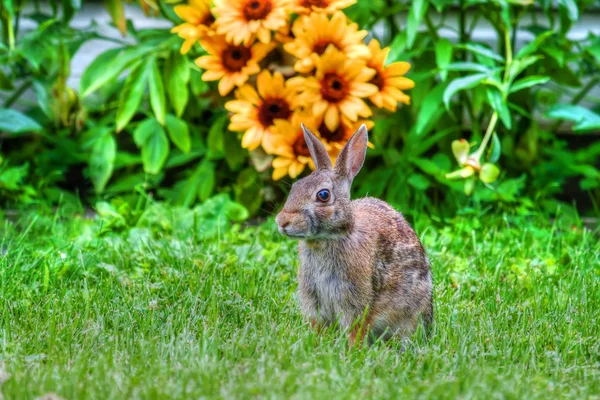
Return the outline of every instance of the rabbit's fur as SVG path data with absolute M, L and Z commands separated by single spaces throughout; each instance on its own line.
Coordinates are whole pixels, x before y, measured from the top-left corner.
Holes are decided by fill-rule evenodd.
M 408 336 L 415 331 L 420 315 L 428 328 L 433 319 L 432 284 L 430 265 L 421 242 L 403 216 L 386 203 L 374 198 L 350 199 L 351 182 L 363 165 L 368 141 L 366 128 L 363 124 L 348 142 L 338 157 L 334 169 L 324 146 L 311 132 L 304 128 L 304 137 L 316 167 L 312 174 L 295 182 L 283 209 L 276 218 L 280 233 L 300 240 L 299 249 L 300 265 L 298 290 L 302 312 L 310 319 L 312 325 L 328 325 L 337 321 L 350 333 L 350 343 L 361 340 L 364 333 L 371 331 L 374 337 Z M 317 200 L 317 193 L 325 189 L 331 193 L 327 202 Z

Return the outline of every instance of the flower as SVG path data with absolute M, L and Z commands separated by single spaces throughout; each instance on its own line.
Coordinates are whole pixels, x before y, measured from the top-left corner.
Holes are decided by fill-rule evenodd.
M 330 153 L 337 154 L 343 147 L 350 138 L 358 129 L 362 124 L 366 125 L 367 129 L 371 129 L 374 125 L 373 121 L 367 120 L 359 120 L 355 122 L 351 122 L 344 118 L 342 118 L 339 125 L 335 130 L 331 130 L 323 123 L 319 124 L 318 132 L 319 136 L 322 140 Z
M 361 42 L 368 33 L 364 30 L 359 31 L 357 23 L 347 24 L 347 19 L 343 12 L 336 12 L 330 20 L 326 14 L 314 13 L 305 17 L 298 18 L 294 23 L 292 30 L 295 40 L 283 46 L 286 51 L 299 59 L 293 68 L 300 73 L 308 73 L 313 70 L 319 58 L 331 44 L 349 58 L 356 59 L 367 59 L 370 54 L 369 48 Z
M 294 11 L 298 14 L 302 15 L 311 13 L 312 12 L 330 14 L 334 13 L 335 11 L 343 9 L 352 5 L 356 3 L 356 0 L 295 0 L 295 4 Z
M 288 23 L 289 15 L 291 8 L 291 0 L 216 0 L 214 11 L 218 17 L 216 21 L 217 33 L 226 35 L 227 40 L 239 45 L 240 44 L 248 45 L 256 36 L 261 43 L 270 43 L 271 39 L 271 31 L 277 31 Z
M 338 129 L 341 116 L 352 122 L 357 121 L 358 117 L 368 117 L 372 114 L 370 109 L 362 99 L 376 93 L 377 87 L 367 82 L 375 75 L 375 70 L 366 67 L 365 63 L 360 60 L 351 60 L 333 46 L 329 46 L 325 52 L 318 60 L 316 67 L 316 73 L 314 77 L 295 77 L 288 80 L 289 84 L 299 90 L 303 90 L 300 96 L 305 105 L 312 105 L 313 115 L 317 118 L 324 117 L 325 126 L 331 131 Z
M 227 95 L 234 87 L 243 85 L 248 79 L 250 75 L 257 74 L 260 70 L 258 63 L 265 57 L 272 48 L 272 46 L 258 43 L 251 46 L 235 45 L 227 42 L 223 36 L 215 36 L 201 40 L 201 44 L 209 54 L 198 58 L 195 62 L 198 66 L 206 70 L 202 76 L 203 81 L 209 81 L 220 80 L 218 87 L 219 93 L 223 96 Z
M 272 179 L 278 180 L 289 174 L 290 178 L 295 178 L 303 172 L 307 165 L 314 169 L 314 165 L 310 156 L 310 152 L 304 140 L 304 134 L 300 124 L 303 123 L 315 133 L 315 125 L 313 120 L 300 117 L 297 115 L 290 120 L 284 120 L 278 119 L 274 121 L 274 134 L 270 139 L 270 154 L 276 155 L 272 163 L 273 168 Z
M 370 101 L 379 108 L 385 108 L 392 112 L 396 111 L 397 103 L 401 102 L 405 104 L 410 104 L 410 97 L 401 91 L 404 90 L 414 88 L 414 82 L 403 76 L 410 68 L 410 64 L 406 62 L 397 62 L 384 66 L 385 60 L 389 52 L 389 48 L 381 49 L 379 42 L 373 38 L 368 46 L 371 52 L 371 57 L 367 63 L 368 67 L 374 69 L 376 72 L 375 76 L 369 82 L 376 86 L 378 91 L 368 97 Z
M 188 5 L 178 5 L 174 7 L 175 13 L 186 22 L 171 29 L 171 33 L 177 33 L 181 38 L 185 39 L 181 49 L 181 54 L 186 54 L 198 40 L 213 33 L 212 27 L 215 20 L 211 12 L 210 4 L 211 0 L 190 0 Z
M 237 100 L 230 101 L 225 104 L 225 108 L 233 113 L 229 127 L 231 131 L 245 132 L 242 139 L 242 147 L 254 150 L 262 143 L 265 136 L 272 134 L 271 129 L 274 125 L 274 120 L 288 120 L 292 117 L 296 102 L 297 93 L 284 82 L 283 74 L 276 72 L 272 75 L 268 70 L 264 70 L 257 76 L 257 92 L 252 86 L 245 84 L 236 91 Z

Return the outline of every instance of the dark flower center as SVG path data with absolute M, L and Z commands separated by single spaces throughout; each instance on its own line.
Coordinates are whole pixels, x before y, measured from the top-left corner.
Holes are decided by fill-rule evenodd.
M 243 12 L 244 16 L 247 21 L 264 19 L 268 16 L 272 9 L 272 5 L 271 0 L 250 0 L 246 2 L 243 8 Z
M 299 156 L 310 157 L 310 152 L 308 148 L 304 139 L 304 135 L 302 131 L 300 132 L 299 132 L 296 139 L 293 144 L 293 148 L 295 156 Z
M 381 90 L 384 88 L 384 79 L 378 69 L 377 72 L 375 75 L 369 82 L 370 83 L 376 86 L 377 86 L 378 89 Z
M 221 56 L 223 65 L 228 71 L 233 72 L 239 72 L 242 68 L 246 66 L 247 62 L 251 59 L 252 54 L 250 49 L 243 46 L 239 46 L 229 45 L 223 52 Z
M 261 124 L 265 127 L 272 126 L 275 119 L 288 119 L 291 114 L 291 110 L 289 105 L 284 99 L 280 98 L 271 98 L 263 101 L 263 103 L 259 106 L 258 111 L 258 118 Z
M 327 73 L 321 82 L 321 94 L 323 98 L 327 101 L 331 103 L 336 103 L 342 100 L 346 97 L 347 93 L 347 85 L 344 79 L 338 75 L 334 73 Z
M 328 142 L 342 142 L 345 138 L 345 130 L 343 124 L 340 123 L 337 129 L 333 131 L 329 130 L 325 124 L 321 124 L 319 130 L 320 136 Z
M 211 26 L 215 21 L 215 19 L 211 12 L 207 12 L 203 17 L 199 24 L 200 25 Z
M 324 0 L 304 0 L 301 2 L 301 6 L 304 7 L 308 8 L 312 8 L 313 6 L 321 8 L 326 8 L 328 5 L 328 1 Z
M 329 41 L 319 41 L 313 45 L 313 52 L 317 53 L 319 55 L 323 55 L 329 45 L 332 45 L 339 50 L 339 48 L 336 44 Z

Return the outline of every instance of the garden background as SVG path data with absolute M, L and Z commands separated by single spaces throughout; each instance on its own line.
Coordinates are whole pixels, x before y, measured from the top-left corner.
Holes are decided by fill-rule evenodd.
M 422 0 L 278 0 L 93 2 L 3 0 L 0 6 L 0 317 L 0 398 L 231 398 L 408 397 L 594 398 L 600 391 L 600 297 L 600 140 L 600 1 Z M 302 121 L 318 135 L 334 158 L 360 123 L 368 125 L 370 143 L 364 168 L 354 181 L 353 196 L 378 196 L 394 206 L 413 224 L 432 261 L 435 286 L 436 322 L 430 339 L 415 335 L 404 353 L 396 342 L 347 351 L 343 335 L 334 328 L 317 337 L 309 330 L 298 311 L 295 298 L 296 244 L 279 236 L 272 220 L 294 181 L 312 169 L 299 128 Z

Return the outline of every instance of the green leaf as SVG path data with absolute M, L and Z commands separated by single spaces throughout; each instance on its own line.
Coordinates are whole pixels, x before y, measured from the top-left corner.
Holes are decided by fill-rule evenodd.
M 188 102 L 189 96 L 189 92 L 188 83 L 190 79 L 190 69 L 186 58 L 178 52 L 173 52 L 167 60 L 165 64 L 165 81 L 167 89 L 167 93 L 171 104 L 176 115 L 180 117 L 183 113 Z
M 146 140 L 142 147 L 142 160 L 145 172 L 151 174 L 158 174 L 161 170 L 169 154 L 169 142 L 163 128 L 160 124 L 156 123 L 157 129 L 153 130 Z
M 117 146 L 114 136 L 109 131 L 98 138 L 94 143 L 89 160 L 89 165 L 88 169 L 90 178 L 94 186 L 96 193 L 102 193 L 113 172 Z
M 554 31 L 550 30 L 536 36 L 535 39 L 530 42 L 525 46 L 518 51 L 514 59 L 520 59 L 538 50 L 544 41 L 555 33 Z
M 166 124 L 165 123 L 166 103 L 164 87 L 162 77 L 159 71 L 157 61 L 155 57 L 151 57 L 148 67 L 148 71 L 150 102 L 152 109 L 157 120 L 162 125 Z
M 135 47 L 121 48 L 109 50 L 101 54 L 87 67 L 82 76 L 80 83 L 80 92 L 84 98 L 91 93 L 104 86 L 109 82 L 115 79 L 127 68 L 135 64 L 140 64 L 140 60 L 142 60 L 151 52 L 155 50 L 152 46 L 137 46 Z
M 495 131 L 492 135 L 492 141 L 491 146 L 488 151 L 488 161 L 492 163 L 493 163 L 497 162 L 500 157 L 501 153 L 501 143 L 499 138 Z
M 573 127 L 573 131 L 580 132 L 600 129 L 600 115 L 597 114 L 583 107 L 576 105 L 559 104 L 555 106 L 547 112 L 546 116 L 550 118 L 567 120 L 575 122 L 575 126 Z
M 453 154 L 456 160 L 459 165 L 465 165 L 468 159 L 469 154 L 470 150 L 470 145 L 468 141 L 464 139 L 459 139 L 461 140 L 456 140 L 452 141 L 451 146 Z
M 0 109 L 0 131 L 16 134 L 28 132 L 38 132 L 42 130 L 42 127 L 35 121 L 26 115 L 18 111 L 11 109 Z
M 512 93 L 534 86 L 543 84 L 549 81 L 551 77 L 543 76 L 530 76 L 525 78 L 524 78 L 517 81 L 512 85 L 509 92 Z
M 597 62 L 600 62 L 600 37 L 597 37 L 592 40 L 590 44 L 585 48 L 588 53 L 594 57 L 595 57 Z
M 408 179 L 408 183 L 414 187 L 419 190 L 424 191 L 428 189 L 430 185 L 430 181 L 423 175 L 418 173 L 412 173 Z
M 11 78 L 10 80 L 1 69 L 0 72 L 0 90 L 14 90 L 14 86 Z
M 427 12 L 428 7 L 429 3 L 425 0 L 413 0 L 411 6 L 408 16 L 406 28 L 407 39 L 406 40 L 406 44 L 408 48 L 412 47 L 423 18 Z
M 223 148 L 225 159 L 230 169 L 235 170 L 239 169 L 246 159 L 248 152 L 247 150 L 241 147 L 241 142 L 238 138 L 236 134 L 231 132 L 226 132 L 223 137 Z
M 473 179 L 468 179 L 464 181 L 464 192 L 467 196 L 471 196 L 474 190 L 475 184 L 475 180 Z
M 166 128 L 170 138 L 174 145 L 180 149 L 184 153 L 189 153 L 191 146 L 191 141 L 188 126 L 186 122 L 170 114 L 166 114 Z
M 449 40 L 444 38 L 439 40 L 436 45 L 435 52 L 436 56 L 436 60 L 437 66 L 440 71 L 440 77 L 443 83 L 447 78 L 448 70 L 446 69 L 450 62 L 452 58 L 452 45 Z
M 473 53 L 478 54 L 486 58 L 497 61 L 501 62 L 505 61 L 503 57 L 495 52 L 491 49 L 483 45 L 475 43 L 469 43 L 463 44 L 457 46 Z
M 509 81 L 511 82 L 523 71 L 528 67 L 532 65 L 543 58 L 542 56 L 528 56 L 521 59 L 515 60 L 511 65 L 509 71 Z
M 460 91 L 472 88 L 478 85 L 481 81 L 487 77 L 487 74 L 475 74 L 464 77 L 455 79 L 452 81 L 450 83 L 443 93 L 443 100 L 445 105 L 447 109 L 449 109 L 450 101 L 454 94 Z
M 498 177 L 500 172 L 499 168 L 495 165 L 491 163 L 487 163 L 482 166 L 479 176 L 480 180 L 485 183 L 488 184 L 492 183 L 497 180 Z
M 489 87 L 487 90 L 487 95 L 488 101 L 492 107 L 497 113 L 504 125 L 511 130 L 512 124 L 511 116 L 507 101 L 498 90 L 494 87 Z
M 201 201 L 207 200 L 212 194 L 214 189 L 215 183 L 215 164 L 211 161 L 205 158 L 200 165 L 198 175 L 199 182 L 198 189 L 198 195 Z
M 142 147 L 147 141 L 153 132 L 161 128 L 160 124 L 153 118 L 148 118 L 137 125 L 137 126 L 133 133 L 134 142 L 138 147 Z
M 420 136 L 426 133 L 433 128 L 445 111 L 443 107 L 440 107 L 442 100 L 442 94 L 445 88 L 444 85 L 436 85 L 425 97 L 421 103 L 414 127 L 414 132 L 416 136 Z M 413 144 L 417 145 L 420 143 L 415 143 Z
M 451 63 L 446 66 L 447 71 L 455 71 L 476 72 L 489 73 L 493 71 L 493 70 L 484 65 L 476 63 L 470 62 L 454 62 L 456 63 Z
M 145 89 L 147 81 L 147 68 L 140 66 L 133 70 L 125 82 L 120 98 L 116 116 L 116 129 L 118 133 L 126 126 L 139 108 Z
M 207 139 L 207 143 L 209 151 L 209 158 L 214 159 L 221 158 L 223 154 L 223 139 L 224 135 L 228 134 L 226 129 L 226 125 L 228 120 L 227 114 L 223 114 L 214 121 L 209 130 Z
M 577 4 L 574 0 L 558 0 L 559 5 L 565 8 L 566 9 L 569 20 L 574 22 L 578 20 L 579 18 L 579 10 Z
M 121 0 L 104 0 L 105 6 L 112 18 L 113 22 L 122 35 L 125 36 L 127 29 L 125 16 L 124 9 L 124 2 Z
M 406 31 L 402 31 L 397 35 L 395 37 L 392 41 L 389 46 L 390 50 L 387 57 L 385 61 L 386 65 L 397 61 L 404 60 L 404 54 L 406 53 L 407 43 L 407 35 Z

